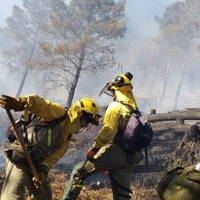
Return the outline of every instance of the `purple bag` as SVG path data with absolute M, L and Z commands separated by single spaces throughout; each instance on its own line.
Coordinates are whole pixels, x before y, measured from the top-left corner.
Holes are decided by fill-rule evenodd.
M 153 136 L 153 130 L 151 126 L 147 121 L 146 117 L 140 115 L 133 112 L 127 123 L 125 130 L 119 130 L 116 136 L 116 140 L 122 147 L 126 152 L 129 152 L 138 151 L 149 146 L 152 140 Z M 128 105 L 124 105 L 127 106 L 129 109 Z

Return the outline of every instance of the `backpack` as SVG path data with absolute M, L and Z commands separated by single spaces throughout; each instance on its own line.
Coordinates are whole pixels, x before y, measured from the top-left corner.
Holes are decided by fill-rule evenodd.
M 115 137 L 114 141 L 117 141 L 122 148 L 126 153 L 133 153 L 133 155 L 135 151 L 140 151 L 145 148 L 146 163 L 147 165 L 147 148 L 150 144 L 152 140 L 154 132 L 151 126 L 148 122 L 144 115 L 143 117 L 140 112 L 136 110 L 133 109 L 130 105 L 120 102 L 121 103 L 128 108 L 131 113 L 131 115 L 124 130 L 118 130 L 118 132 Z
M 157 189 L 157 193 L 160 199 L 167 200 L 175 200 L 173 199 L 180 200 L 200 200 L 200 171 L 196 170 L 195 169 L 193 165 L 184 168 L 182 167 L 177 167 L 174 169 L 170 171 L 158 182 Z
M 34 163 L 35 158 L 36 159 L 42 159 L 46 156 L 50 155 L 61 143 L 62 141 L 61 132 L 61 128 L 60 123 L 64 120 L 65 120 L 67 116 L 67 112 L 65 112 L 65 114 L 59 118 L 46 122 L 42 120 L 42 118 L 32 113 L 28 113 L 28 121 L 25 121 L 24 116 L 25 115 L 23 115 L 15 121 L 16 124 L 19 131 L 19 133 L 22 137 L 25 145 Z M 8 141 L 4 143 L 4 151 L 9 159 L 15 161 L 19 161 L 26 160 L 21 146 L 18 140 L 15 132 L 12 125 L 9 125 L 5 131 L 9 142 Z

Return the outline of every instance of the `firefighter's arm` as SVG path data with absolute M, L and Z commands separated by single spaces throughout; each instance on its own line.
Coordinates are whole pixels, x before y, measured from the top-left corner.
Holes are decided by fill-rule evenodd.
M 116 134 L 118 130 L 119 118 L 119 112 L 117 108 L 116 109 L 116 104 L 110 104 L 106 111 L 105 118 L 104 116 L 103 126 L 100 131 L 94 142 L 93 147 L 98 148 L 100 148 L 105 145 L 111 141 L 112 141 Z
M 27 109 L 31 112 L 41 117 L 46 121 L 49 121 L 54 119 L 57 118 L 61 117 L 65 112 L 65 108 L 61 105 L 57 103 L 53 102 L 50 101 L 35 94 L 34 94 L 24 97 L 27 98 Z
M 29 111 L 41 117 L 46 121 L 49 121 L 62 116 L 65 112 L 65 108 L 61 105 L 57 103 L 52 102 L 35 94 L 33 94 L 28 96 L 16 98 L 10 96 L 4 95 L 0 96 L 0 106 L 6 109 L 10 110 L 19 111 L 24 111 L 25 109 L 25 114 L 27 113 L 26 111 Z

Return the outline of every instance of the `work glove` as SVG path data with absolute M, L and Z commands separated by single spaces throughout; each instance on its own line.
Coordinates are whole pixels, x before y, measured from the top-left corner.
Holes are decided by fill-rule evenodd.
M 20 97 L 17 99 L 6 95 L 2 95 L 0 98 L 0 106 L 3 108 L 10 110 L 14 110 L 15 112 L 18 111 L 22 111 L 24 110 L 26 105 L 27 105 L 27 98 L 25 97 Z
M 48 166 L 47 166 L 43 164 L 41 164 L 41 165 L 37 167 L 37 171 L 39 178 L 39 179 L 38 181 L 36 177 L 32 177 L 34 178 L 32 179 L 36 188 L 39 188 L 41 184 L 42 184 L 47 181 L 47 178 L 49 170 Z
M 36 177 L 32 177 L 34 178 L 32 179 L 36 188 L 39 188 L 41 184 L 42 184 L 46 181 L 47 177 L 45 173 L 41 172 L 38 172 L 39 179 L 38 181 Z
M 86 154 L 88 160 L 91 162 L 94 162 L 95 158 L 94 160 L 94 155 L 98 152 L 100 148 L 92 148 L 87 152 L 87 156 Z
M 136 151 L 134 155 L 134 164 L 138 164 L 143 160 L 144 156 L 140 151 Z

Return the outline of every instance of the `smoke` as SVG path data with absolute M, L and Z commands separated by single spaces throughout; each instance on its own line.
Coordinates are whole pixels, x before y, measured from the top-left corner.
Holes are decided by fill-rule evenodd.
M 1 13 L 0 24 L 1 27 L 6 25 L 6 21 L 4 21 L 8 18 L 7 17 L 11 15 L 13 5 L 17 5 L 20 6 L 22 5 L 22 1 L 20 0 L 10 0 L 8 1 L 4 0 L 0 2 L 0 9 Z
M 161 87 L 160 83 L 163 81 L 162 74 L 158 78 L 161 82 L 151 83 L 153 88 L 150 95 L 149 92 L 150 82 L 147 83 L 144 76 L 144 81 L 143 86 L 139 85 L 138 74 L 140 69 L 137 68 L 138 63 L 136 61 L 136 49 L 138 49 L 149 41 L 159 36 L 159 29 L 153 17 L 156 15 L 162 16 L 167 6 L 177 1 L 174 0 L 167 0 L 163 1 L 159 0 L 151 0 L 151 2 L 144 0 L 127 0 L 126 10 L 127 30 L 125 37 L 116 41 L 116 59 L 123 67 L 123 71 L 109 70 L 95 74 L 87 74 L 80 78 L 75 94 L 74 101 L 84 96 L 92 97 L 103 106 L 107 105 L 113 99 L 105 95 L 98 96 L 101 90 L 107 82 L 114 78 L 119 74 L 129 71 L 133 74 L 134 78 L 133 77 L 134 92 L 140 108 L 143 112 L 148 113 L 152 109 L 157 108 L 159 112 L 166 112 L 172 110 L 172 106 L 176 89 L 177 79 L 179 71 L 178 69 L 173 72 L 175 76 L 172 76 L 166 92 L 166 97 L 161 108 L 158 104 Z M 10 95 L 14 94 L 15 95 L 20 82 L 21 75 L 9 75 L 5 69 L 1 69 L 0 80 L 0 84 L 4 86 L 0 90 L 1 91 Z M 192 93 L 191 90 L 190 80 L 186 78 L 182 90 L 178 108 L 183 109 L 186 107 L 194 107 L 198 106 L 196 99 L 198 98 L 197 91 Z M 41 81 L 37 81 L 38 74 L 32 74 L 26 81 L 25 87 L 22 92 L 22 95 L 26 95 L 32 93 L 36 93 L 41 94 Z M 21 0 L 10 0 L 8 1 L 1 1 L 0 6 L 1 15 L 0 26 L 5 25 L 5 19 L 11 14 L 12 6 L 13 4 L 21 5 Z M 66 102 L 67 93 L 63 90 L 60 91 L 52 93 L 47 96 L 48 98 L 62 102 Z M 6 41 L 0 37 L 0 41 Z M 148 56 L 147 55 L 144 51 L 144 56 Z M 67 0 L 68 4 L 71 1 Z M 186 73 L 192 73 L 187 71 Z M 188 96 L 188 91 L 190 92 Z M 0 46 L 2 46 L 2 42 Z

